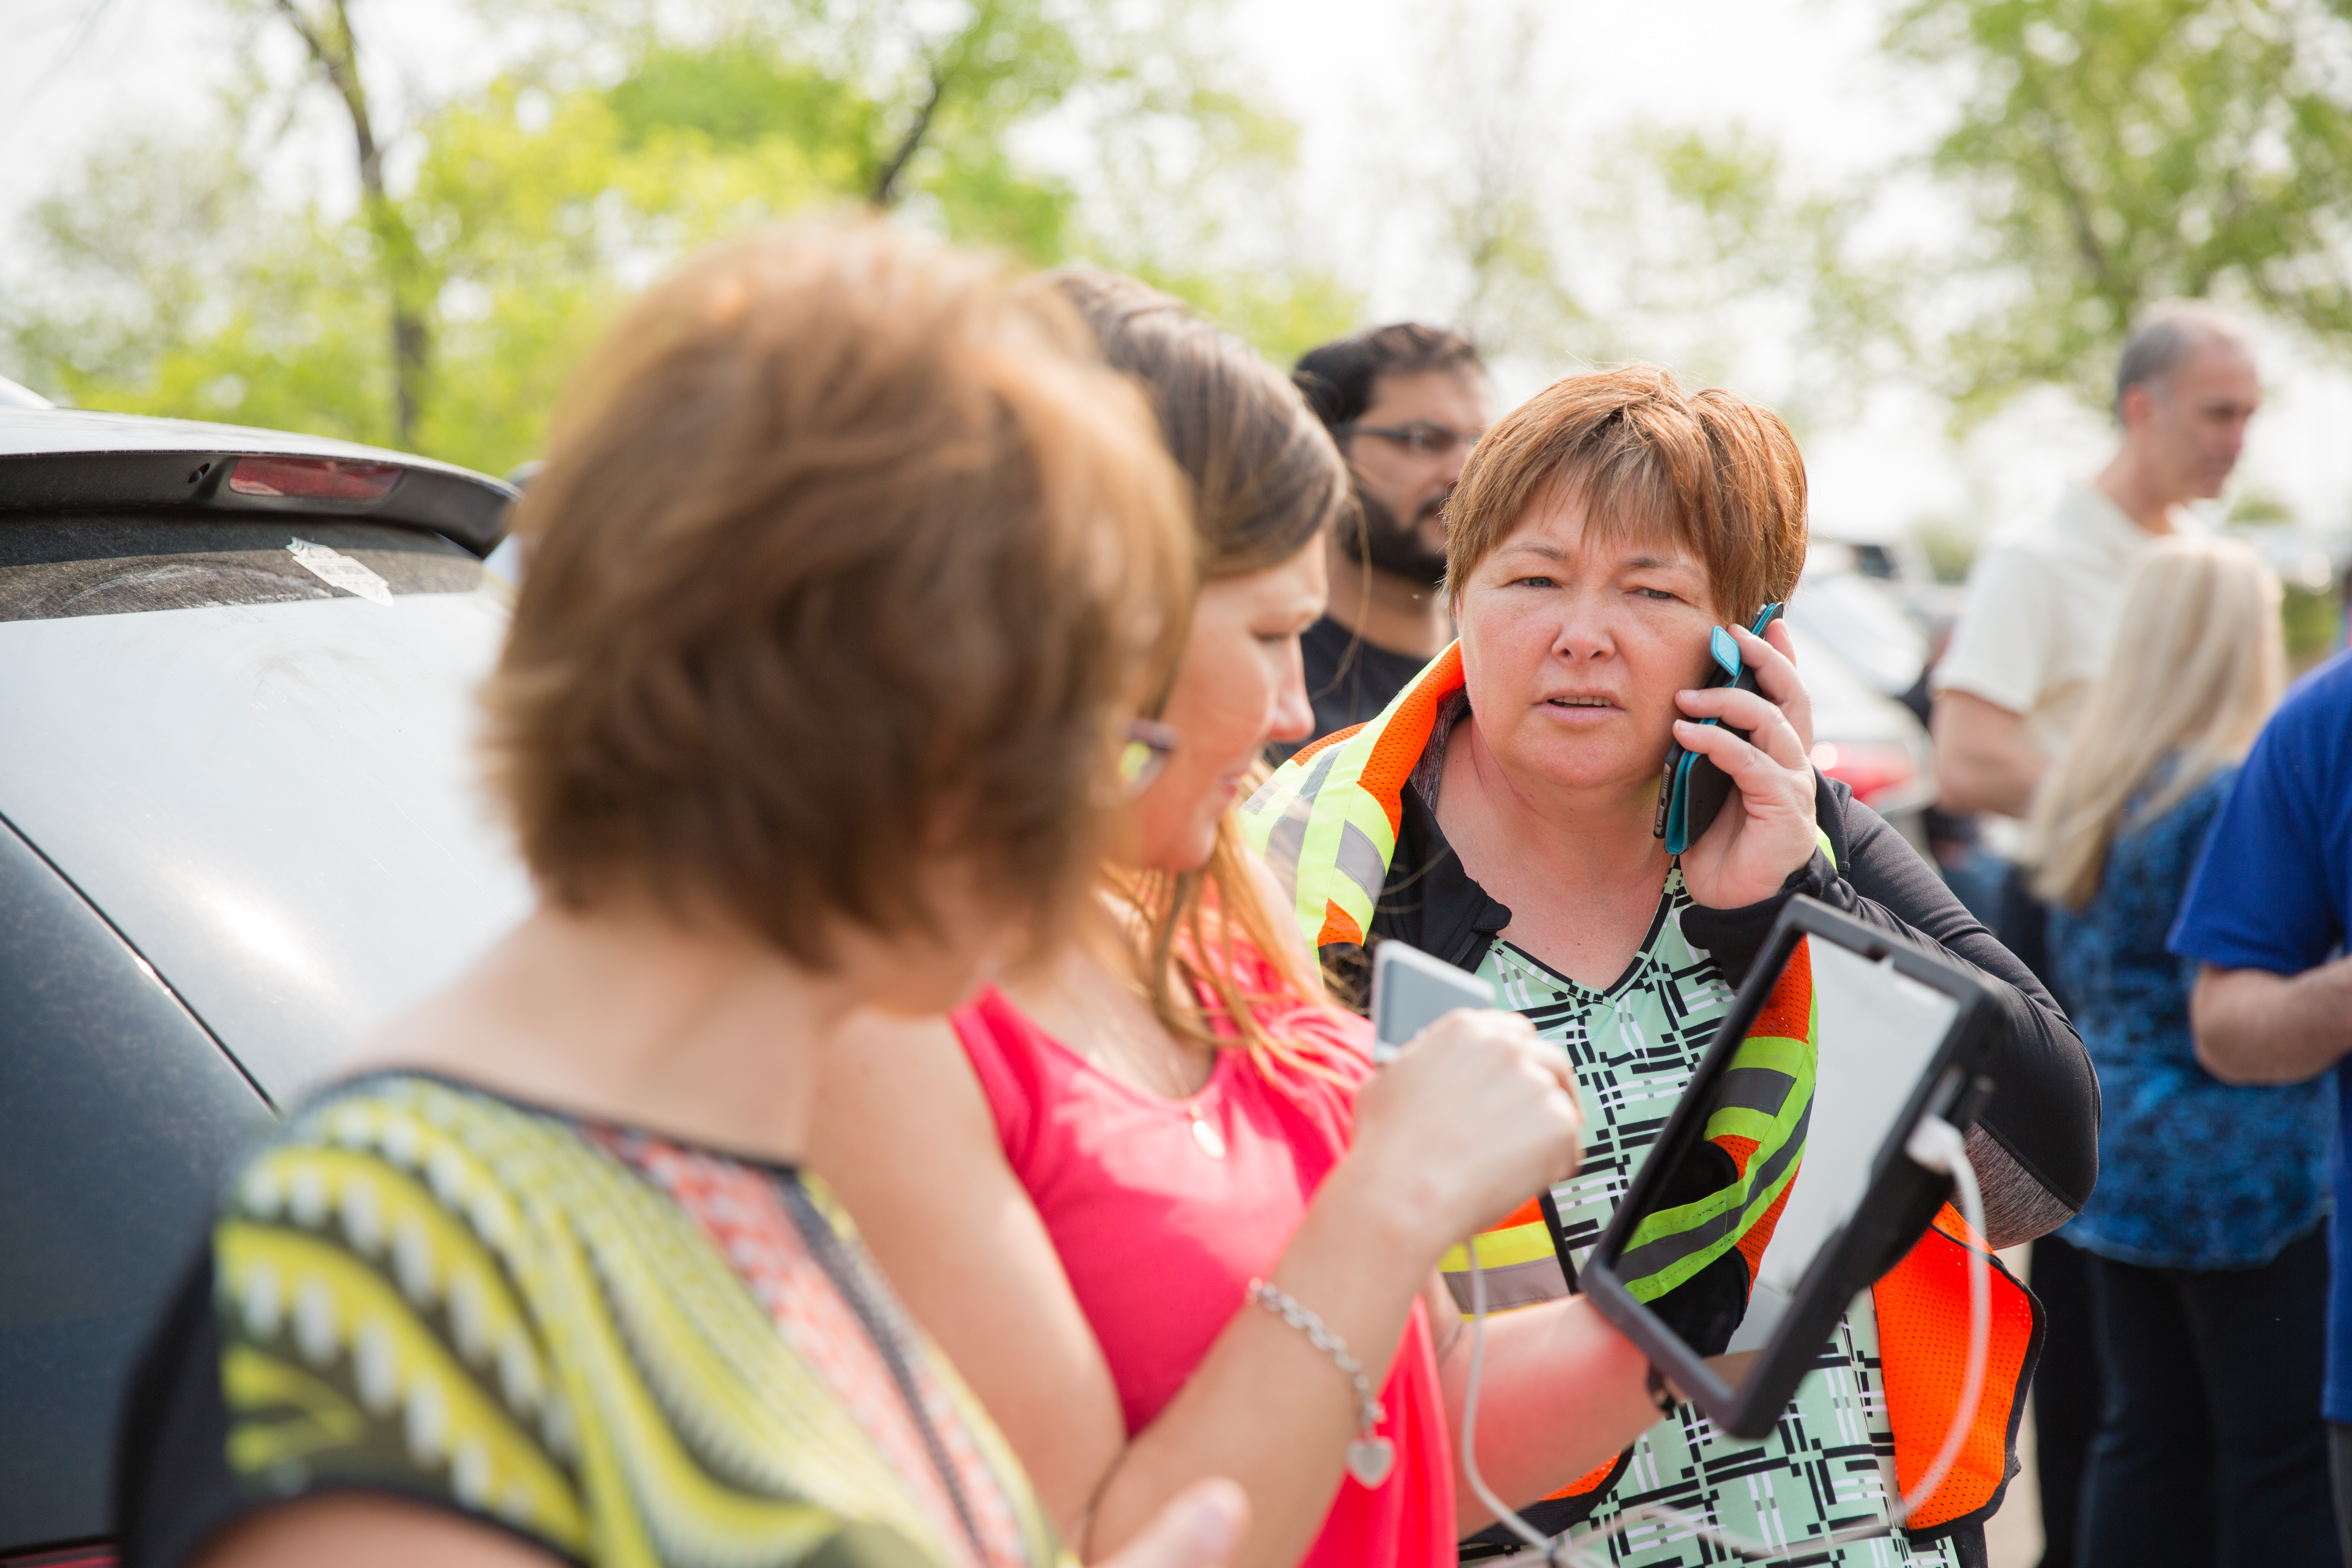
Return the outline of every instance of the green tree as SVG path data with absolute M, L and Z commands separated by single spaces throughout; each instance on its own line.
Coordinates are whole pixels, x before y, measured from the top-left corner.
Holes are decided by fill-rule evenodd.
M 635 288 L 695 245 L 790 214 L 859 205 L 1042 265 L 1073 260 L 1144 272 L 1281 353 L 1349 322 L 1353 300 L 1312 269 L 1238 266 L 1224 226 L 1236 189 L 1276 187 L 1293 153 L 1286 124 L 1253 108 L 1195 11 L 1141 12 L 1119 0 L 980 0 L 928 13 L 922 28 L 884 0 L 692 9 L 586 0 L 540 8 L 541 47 L 482 89 L 429 108 L 395 135 L 343 91 L 363 62 L 344 0 L 236 0 L 255 27 L 304 18 L 311 67 L 303 81 L 250 84 L 229 98 L 211 135 L 156 137 L 104 147 L 34 214 L 35 258 L 0 303 L 0 349 L 22 378 L 89 406 L 218 417 L 392 443 L 498 472 L 535 451 L 557 392 L 577 359 Z M 266 195 L 267 124 L 285 122 L 304 100 L 333 103 L 362 150 L 361 205 L 350 217 Z M 1028 141 L 1056 136 L 1081 154 L 1058 165 L 1023 153 Z M 396 183 L 385 173 L 397 142 L 413 174 Z M 581 59 L 619 64 L 600 79 L 582 70 Z
M 1481 18 L 1459 0 L 1447 12 L 1436 53 L 1439 100 L 1448 105 L 1449 153 L 1425 184 L 1435 208 L 1440 245 L 1460 268 L 1459 300 L 1452 313 L 1475 340 L 1528 360 L 1551 360 L 1593 347 L 1595 324 L 1561 258 L 1574 245 L 1559 233 L 1549 215 L 1561 185 L 1549 174 L 1558 153 L 1545 145 L 1541 119 L 1553 103 L 1552 92 L 1534 73 L 1546 17 L 1530 4 Z
M 69 403 L 135 412 L 240 420 L 365 440 L 391 438 L 390 340 L 377 300 L 373 237 L 359 224 L 321 224 L 310 210 L 280 202 L 227 133 L 192 136 L 135 135 L 100 148 L 28 215 L 32 258 L 0 293 L 0 337 L 16 377 Z
M 1421 112 L 1391 127 L 1377 158 L 1385 189 L 1363 193 L 1365 205 L 1410 203 L 1427 246 L 1419 292 L 1475 337 L 1512 382 L 1551 377 L 1572 363 L 1657 362 L 1693 385 L 1723 382 L 1772 404 L 1801 426 L 1850 416 L 1866 382 L 1906 370 L 1907 258 L 1863 247 L 1867 191 L 1811 189 L 1795 177 L 1769 140 L 1738 124 L 1704 131 L 1639 123 L 1574 134 L 1564 121 L 1557 73 L 1548 68 L 1559 18 L 1529 0 L 1505 6 L 1454 0 L 1426 18 L 1430 68 Z
M 1908 319 L 1922 274 L 1916 258 L 1906 251 L 1865 247 L 1863 234 L 1873 207 L 1867 188 L 1821 188 L 1801 183 L 1770 139 L 1738 124 L 1707 132 L 1653 125 L 1631 128 L 1611 142 L 1580 215 L 1593 248 L 1612 260 L 1606 279 L 1588 286 L 1588 297 L 1605 301 L 1612 356 L 1659 359 L 1696 380 L 1724 380 L 1769 402 L 1801 431 L 1851 419 L 1869 387 L 1907 372 L 1916 352 Z
M 373 241 L 377 268 L 386 300 L 391 345 L 394 442 L 404 447 L 415 443 L 430 352 L 429 279 L 408 215 L 388 194 L 383 153 L 362 67 L 360 46 L 345 0 L 274 0 L 274 11 L 301 41 L 311 62 L 342 108 L 352 130 L 361 195 L 360 220 Z
M 1931 165 L 1972 197 L 1976 241 L 1951 260 L 1947 298 L 1969 296 L 1941 351 L 1941 377 L 1965 416 L 1988 413 L 2030 384 L 2058 382 L 2102 404 L 2116 350 L 2139 308 L 2167 296 L 2231 296 L 2339 345 L 2352 345 L 2352 284 L 2344 247 L 2352 213 L 2352 99 L 2340 64 L 2352 39 L 2341 0 L 1908 0 L 1897 9 L 1887 44 L 1896 55 L 1938 73 L 1958 70 L 1964 86 L 1958 121 L 1934 150 Z

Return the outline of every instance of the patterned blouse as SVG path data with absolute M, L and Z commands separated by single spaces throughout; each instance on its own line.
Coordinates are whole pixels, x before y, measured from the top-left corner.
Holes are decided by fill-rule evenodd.
M 2334 1074 L 2290 1086 L 2231 1086 L 2214 1078 L 2196 1061 L 2187 1006 L 2198 966 L 2166 951 L 2167 937 L 2235 773 L 2222 768 L 2155 821 L 2133 825 L 2112 844 L 2100 889 L 2084 911 L 2053 909 L 2048 939 L 2056 979 L 2098 1072 L 2103 1097 L 2098 1183 L 2083 1212 L 2061 1232 L 2069 1240 L 2105 1258 L 2142 1267 L 2208 1269 L 2259 1267 L 2316 1225 L 2328 1210 L 2326 1160 L 2336 1113 Z
M 1786 1546 L 1799 1562 L 1850 1568 L 1958 1568 L 1958 1545 L 1950 1538 L 1915 1547 L 1900 1532 L 1809 1552 L 1806 1542 L 1848 1525 L 1882 1520 L 1897 1488 L 1871 1293 L 1860 1293 L 1769 1436 L 1759 1442 L 1732 1438 L 1688 1404 L 1644 1433 L 1590 1519 L 1569 1531 L 1571 1545 L 1587 1541 L 1631 1504 L 1650 1503 L 1700 1516 L 1740 1537 Z M 1605 991 L 1595 992 L 1557 973 L 1501 938 L 1492 942 L 1477 972 L 1496 985 L 1500 1005 L 1518 1010 L 1566 1052 L 1576 1074 L 1586 1121 L 1582 1163 L 1576 1175 L 1552 1191 L 1561 1226 L 1581 1265 L 1695 1073 L 1735 994 L 1713 960 L 1684 939 L 1679 916 L 1692 903 L 1677 869 L 1671 871 L 1652 928 L 1626 972 Z M 1665 1524 L 1644 1521 L 1606 1549 L 1619 1568 L 1691 1568 L 1725 1560 L 1720 1547 Z
M 210 1288 L 184 1290 L 133 1395 L 154 1414 L 126 1433 L 127 1558 L 134 1563 L 190 1562 L 221 1527 L 258 1503 L 351 1488 L 400 1494 L 499 1525 L 574 1563 L 1031 1568 L 1055 1561 L 1055 1547 L 1016 1462 L 953 1372 L 907 1321 L 828 1194 L 801 1174 L 644 1133 L 540 1110 L 443 1079 L 404 1074 L 363 1079 L 328 1092 L 292 1117 L 240 1164 L 200 1269 Z M 216 1383 L 186 1363 L 216 1363 Z

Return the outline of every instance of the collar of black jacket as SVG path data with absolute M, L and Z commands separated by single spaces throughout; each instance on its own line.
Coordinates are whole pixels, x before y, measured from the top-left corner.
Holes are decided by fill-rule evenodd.
M 1463 969 L 1475 969 L 1494 939 L 1511 922 L 1513 913 L 1470 876 L 1446 837 L 1422 790 L 1410 785 L 1400 792 L 1401 819 L 1394 855 L 1371 923 L 1371 942 L 1396 939 Z M 1800 891 L 1821 898 L 1839 876 L 1834 863 L 1819 850 L 1771 898 L 1740 909 L 1718 910 L 1694 905 L 1684 911 L 1684 935 L 1695 946 L 1711 953 L 1731 984 L 1738 984 L 1787 899 Z M 1370 1002 L 1368 946 L 1337 942 L 1321 948 L 1321 956 L 1336 994 L 1360 1011 Z M 1844 786 L 1816 773 L 1816 816 L 1843 857 Z
M 1395 939 L 1464 969 L 1475 969 L 1495 936 L 1511 922 L 1512 910 L 1490 896 L 1465 870 L 1421 791 L 1410 785 L 1400 791 L 1401 817 L 1395 851 L 1371 921 L 1370 942 Z M 1369 947 L 1351 942 L 1324 945 L 1320 952 L 1336 994 L 1360 1011 L 1369 1004 Z

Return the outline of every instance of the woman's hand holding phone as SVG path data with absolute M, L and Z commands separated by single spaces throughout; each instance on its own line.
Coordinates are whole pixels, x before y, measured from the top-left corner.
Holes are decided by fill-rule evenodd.
M 1562 1052 L 1539 1041 L 1528 1021 L 1515 1012 L 1460 1008 L 1439 1017 L 1363 1086 L 1357 1098 L 1354 1143 L 1333 1179 L 1370 1182 L 1381 1192 L 1381 1209 L 1414 1228 L 1413 1240 L 1433 1254 L 1498 1220 L 1534 1194 L 1573 1173 L 1580 1158 L 1582 1116 L 1572 1073 Z
M 1761 638 L 1738 626 L 1728 628 L 1746 664 L 1755 671 L 1760 693 L 1723 686 L 1679 691 L 1675 702 L 1686 717 L 1675 724 L 1675 740 L 1687 750 L 1706 755 L 1733 783 L 1732 795 L 1702 836 L 1680 858 L 1685 882 L 1695 901 L 1713 909 L 1738 908 L 1769 900 L 1809 859 L 1816 846 L 1814 777 L 1810 759 L 1812 720 L 1810 697 L 1796 669 L 1785 625 L 1776 620 Z

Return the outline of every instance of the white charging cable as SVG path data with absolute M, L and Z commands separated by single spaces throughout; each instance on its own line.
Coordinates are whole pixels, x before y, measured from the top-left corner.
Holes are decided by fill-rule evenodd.
M 1657 1521 L 1705 1537 L 1738 1556 L 1759 1561 L 1783 1558 L 1798 1545 L 1814 1549 L 1886 1535 L 1904 1522 L 1940 1485 L 1966 1444 L 1983 1390 L 1989 1363 L 1990 1322 L 1990 1265 L 1980 1245 L 1966 1245 L 1971 1318 L 1969 1348 L 1958 1405 L 1935 1460 L 1884 1521 L 1853 1525 L 1819 1539 L 1777 1546 L 1736 1536 L 1696 1515 L 1652 1504 L 1632 1505 L 1585 1541 L 1571 1546 L 1566 1534 L 1548 1539 L 1494 1495 L 1476 1466 L 1475 1432 L 1483 1366 L 1484 1331 L 1487 1305 L 1482 1263 L 1475 1237 L 1467 1243 L 1472 1283 L 1472 1345 L 1460 1445 L 1464 1471 L 1474 1493 L 1508 1531 L 1542 1555 L 1551 1568 L 1576 1563 L 1608 1568 L 1609 1559 L 1594 1551 L 1640 1522 Z M 1970 1230 L 1980 1241 L 1987 1237 L 1981 1194 L 1959 1131 L 1932 1111 L 1921 1118 L 1904 1145 L 1906 1156 L 1924 1168 L 1950 1174 Z
M 1486 1292 L 1477 1238 L 1475 1235 L 1465 1244 L 1471 1268 L 1473 1314 L 1471 1356 L 1465 1400 L 1461 1451 L 1464 1472 L 1475 1496 L 1505 1527 L 1528 1545 L 1544 1552 L 1547 1563 L 1559 1563 L 1558 1552 L 1566 1547 L 1565 1536 L 1556 1541 L 1544 1537 L 1491 1491 L 1478 1467 L 1475 1455 L 1475 1426 L 1483 1372 L 1484 1331 L 1487 1311 Z

